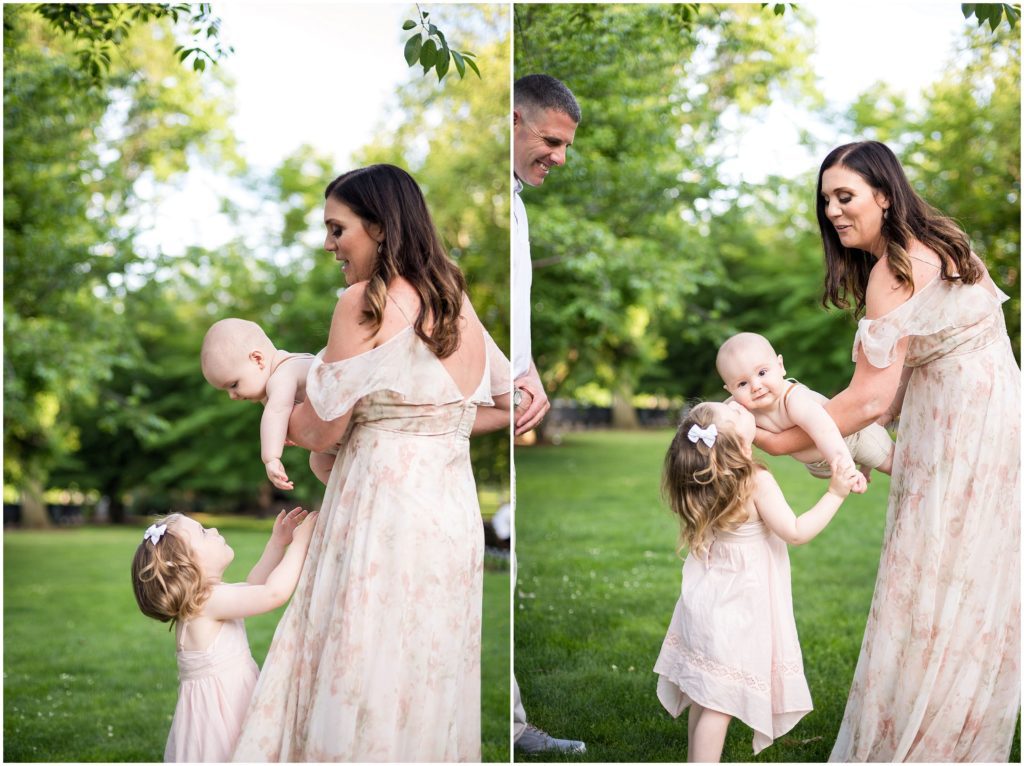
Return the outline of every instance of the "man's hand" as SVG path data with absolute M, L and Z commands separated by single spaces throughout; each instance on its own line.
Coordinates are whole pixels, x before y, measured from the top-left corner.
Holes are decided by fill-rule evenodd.
M 515 410 L 515 435 L 521 435 L 535 428 L 543 419 L 549 410 L 551 405 L 535 366 L 531 363 L 530 369 L 526 374 L 514 381 L 514 387 L 522 392 L 522 400 Z

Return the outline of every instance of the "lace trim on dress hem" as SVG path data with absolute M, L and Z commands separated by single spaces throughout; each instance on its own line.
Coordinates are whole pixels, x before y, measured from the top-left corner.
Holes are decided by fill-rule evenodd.
M 701 670 L 717 678 L 741 685 L 767 695 L 771 688 L 771 682 L 760 676 L 719 662 L 707 656 L 682 647 L 678 637 L 671 636 L 666 639 L 666 644 L 672 647 L 677 656 L 671 664 L 674 675 L 678 669 L 689 667 Z M 771 669 L 772 678 L 803 675 L 802 661 L 780 662 L 773 661 Z

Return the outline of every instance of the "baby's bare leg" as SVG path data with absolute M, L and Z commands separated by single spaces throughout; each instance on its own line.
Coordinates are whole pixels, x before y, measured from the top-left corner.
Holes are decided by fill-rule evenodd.
M 318 479 L 326 486 L 327 483 L 337 456 L 332 454 L 317 452 L 310 452 L 309 465 L 311 470 Z
M 894 457 L 895 445 L 890 448 L 888 455 L 883 463 L 877 466 L 876 470 L 888 475 L 891 475 Z

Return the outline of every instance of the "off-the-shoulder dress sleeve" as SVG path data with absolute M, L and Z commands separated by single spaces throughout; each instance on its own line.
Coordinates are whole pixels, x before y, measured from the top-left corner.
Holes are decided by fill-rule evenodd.
M 880 318 L 872 320 L 860 319 L 854 341 L 852 356 L 854 363 L 858 358 L 858 351 L 862 349 L 869 363 L 876 368 L 886 368 L 895 361 L 897 343 L 903 338 L 910 336 L 928 336 L 948 329 L 968 326 L 984 319 L 996 311 L 1001 311 L 1000 305 L 1010 297 L 997 288 L 995 297 L 981 284 L 967 285 L 935 278 L 905 302 Z
M 485 344 L 490 372 L 490 395 L 495 396 L 505 394 L 511 391 L 512 387 L 511 366 L 508 358 L 503 353 L 486 330 L 484 330 Z
M 414 381 L 409 372 L 409 337 L 412 333 L 410 328 L 406 328 L 381 345 L 348 359 L 327 363 L 322 360 L 324 350 L 315 357 L 307 374 L 306 395 L 317 414 L 323 421 L 331 421 L 345 414 L 362 398 L 377 391 L 388 390 L 405 397 L 412 396 Z

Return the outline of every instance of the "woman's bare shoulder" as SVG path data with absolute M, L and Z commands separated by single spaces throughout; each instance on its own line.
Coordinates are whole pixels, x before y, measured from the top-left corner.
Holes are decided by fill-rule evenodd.
M 336 311 L 351 312 L 353 311 L 358 312 L 362 310 L 368 284 L 366 281 L 355 283 L 345 288 L 339 296 L 336 306 Z
M 889 267 L 888 258 L 882 258 L 872 267 L 868 280 L 865 293 L 865 318 L 870 319 L 876 319 L 888 313 L 909 299 L 913 294 L 913 288 L 908 284 L 900 282 Z
M 374 334 L 366 327 L 363 312 L 365 305 L 366 282 L 359 282 L 349 286 L 343 291 L 338 300 L 333 313 L 327 347 L 323 358 L 324 362 L 333 362 L 348 358 L 368 350 L 374 346 Z

